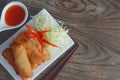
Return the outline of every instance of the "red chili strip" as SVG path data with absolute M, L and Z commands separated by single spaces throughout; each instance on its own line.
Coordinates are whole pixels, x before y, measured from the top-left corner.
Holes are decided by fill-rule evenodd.
M 59 47 L 58 46 L 44 39 L 43 41 L 48 44 L 55 47 Z

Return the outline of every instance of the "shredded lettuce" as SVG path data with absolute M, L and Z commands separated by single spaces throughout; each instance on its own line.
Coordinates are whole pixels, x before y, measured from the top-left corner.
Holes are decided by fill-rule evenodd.
M 68 29 L 64 26 L 62 25 L 65 23 L 62 23 L 56 26 L 55 24 L 54 26 L 52 20 L 53 22 L 53 18 L 49 16 L 45 15 L 47 16 L 37 16 L 36 18 L 35 27 L 38 31 L 47 30 L 51 30 L 51 32 L 48 32 L 46 38 L 47 40 L 59 46 L 60 45 L 64 45 L 65 47 L 68 40 L 66 36 L 65 35 L 67 32 L 68 34 Z M 45 47 L 48 51 L 52 53 L 54 49 L 53 48 L 53 47 L 49 45 L 45 45 Z

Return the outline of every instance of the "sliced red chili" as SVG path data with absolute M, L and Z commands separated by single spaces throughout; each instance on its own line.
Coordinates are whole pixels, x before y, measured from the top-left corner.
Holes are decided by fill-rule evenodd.
M 28 30 L 29 31 L 35 34 L 37 34 L 37 32 L 30 26 L 26 24 L 25 26 Z
M 44 39 L 44 42 L 54 47 L 58 47 L 58 46 Z
M 46 33 L 51 31 L 51 30 L 37 31 L 36 31 L 30 26 L 26 24 L 27 25 L 25 25 L 28 30 L 29 31 L 32 33 L 24 35 L 27 36 L 31 38 L 35 38 L 33 39 L 38 40 L 41 46 L 41 53 L 44 54 L 44 45 L 45 43 L 54 47 L 58 47 L 58 46 L 46 40 Z

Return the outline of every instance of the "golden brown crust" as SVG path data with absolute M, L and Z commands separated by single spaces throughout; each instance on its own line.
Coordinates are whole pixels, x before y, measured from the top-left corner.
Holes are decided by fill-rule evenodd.
M 10 48 L 6 48 L 3 52 L 3 56 L 5 57 L 15 70 L 17 74 L 19 74 L 21 76 L 22 80 L 26 80 L 31 77 L 32 77 L 33 73 L 33 70 L 37 68 L 39 64 L 40 65 L 43 62 L 50 59 L 51 56 L 49 52 L 45 49 L 44 50 L 44 54 L 41 53 L 41 46 L 38 41 L 33 38 L 30 38 L 24 35 L 29 34 L 29 32 L 23 32 L 19 34 L 13 41 L 10 45 Z

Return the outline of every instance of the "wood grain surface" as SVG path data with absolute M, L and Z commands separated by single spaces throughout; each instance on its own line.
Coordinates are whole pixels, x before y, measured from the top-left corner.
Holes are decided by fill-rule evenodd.
M 71 36 L 76 39 L 79 43 L 80 47 L 79 48 L 75 53 L 69 60 L 62 70 L 58 75 L 55 80 L 120 80 L 120 0 L 16 0 L 22 2 L 28 7 L 29 13 L 30 15 L 34 15 L 39 12 L 42 8 L 46 8 L 55 18 L 59 20 L 64 21 L 65 25 L 70 29 L 69 34 Z M 5 79 L 1 77 L 6 77 L 5 74 L 0 73 L 0 80 Z M 5 2 L 14 1 L 12 0 L 0 0 L 1 4 Z M 2 39 L 1 39 L 1 40 L 5 41 Z M 8 38 L 3 38 L 6 39 Z M 38 80 L 40 79 L 35 79 Z

